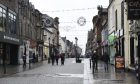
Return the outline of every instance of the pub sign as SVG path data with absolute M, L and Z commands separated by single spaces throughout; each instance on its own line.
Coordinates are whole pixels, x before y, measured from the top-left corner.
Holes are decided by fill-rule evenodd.
M 128 8 L 128 20 L 136 20 L 140 19 L 140 0 L 127 0 Z

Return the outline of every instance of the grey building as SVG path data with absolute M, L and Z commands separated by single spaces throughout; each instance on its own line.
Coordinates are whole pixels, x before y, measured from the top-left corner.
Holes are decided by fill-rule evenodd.
M 17 24 L 18 17 L 17 19 L 18 15 L 18 0 L 13 1 L 9 0 L 0 0 L 0 63 L 1 63 L 5 60 L 7 64 L 18 64 L 18 54 L 19 46 L 21 45 L 22 41 L 20 37 L 18 25 L 17 26 L 18 22 Z

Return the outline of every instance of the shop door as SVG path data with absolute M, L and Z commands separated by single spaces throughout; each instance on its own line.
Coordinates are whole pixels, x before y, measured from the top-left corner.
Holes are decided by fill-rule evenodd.
M 10 45 L 10 64 L 15 65 L 19 64 L 18 63 L 18 46 L 16 45 Z
M 138 57 L 140 60 L 140 51 L 139 53 L 140 49 L 140 35 L 138 35 L 138 50 L 137 51 Z

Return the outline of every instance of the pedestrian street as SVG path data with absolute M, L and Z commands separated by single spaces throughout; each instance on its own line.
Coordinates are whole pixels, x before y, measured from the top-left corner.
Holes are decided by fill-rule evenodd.
M 115 73 L 113 65 L 110 65 L 109 70 L 110 71 L 106 72 L 104 70 L 103 62 L 99 62 L 98 65 L 98 71 L 96 71 L 93 75 L 92 72 L 92 67 L 90 70 L 89 60 L 88 58 L 84 58 L 82 59 L 82 63 L 77 63 L 75 62 L 75 58 L 67 58 L 64 65 L 61 65 L 59 61 L 59 63 L 57 66 L 56 63 L 54 65 L 50 64 L 52 63 L 48 64 L 47 61 L 43 62 L 43 63 L 41 66 L 28 70 L 20 72 L 15 74 L 0 78 L 0 84 L 138 84 L 136 79 L 134 73 L 128 72 L 121 72 Z

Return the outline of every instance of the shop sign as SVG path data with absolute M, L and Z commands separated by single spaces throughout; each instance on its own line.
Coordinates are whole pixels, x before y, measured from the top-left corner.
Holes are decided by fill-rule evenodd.
M 117 30 L 115 34 L 116 38 L 119 38 L 119 31 L 121 30 Z
M 114 43 L 116 37 L 114 32 L 108 36 L 108 40 L 109 44 L 110 45 Z
M 136 20 L 140 19 L 140 0 L 127 0 L 128 6 L 128 20 Z
M 120 36 L 123 36 L 123 29 L 121 29 L 120 32 Z
M 4 39 L 14 41 L 19 42 L 19 39 L 12 37 L 4 35 Z
M 14 44 L 18 45 L 22 44 L 22 41 L 19 37 L 19 36 L 8 34 L 9 33 L 0 32 L 0 42 L 2 42 Z

